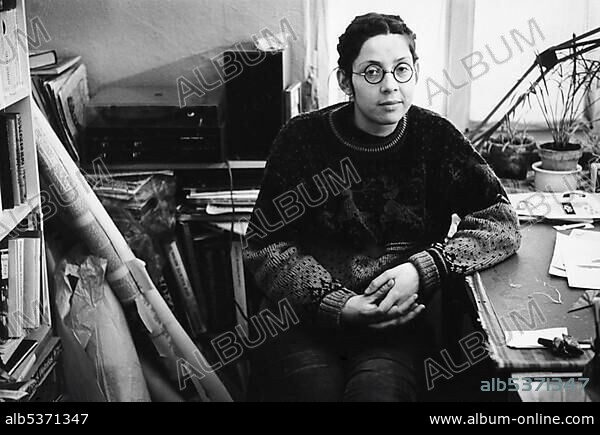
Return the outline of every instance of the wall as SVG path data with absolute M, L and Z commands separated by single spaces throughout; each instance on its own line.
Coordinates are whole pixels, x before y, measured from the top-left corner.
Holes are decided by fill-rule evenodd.
M 281 32 L 281 20 L 287 20 L 298 39 L 291 39 L 291 80 L 303 80 L 306 40 L 306 0 L 27 0 L 27 12 L 30 24 L 35 19 L 42 23 L 51 40 L 47 42 L 39 38 L 43 44 L 38 48 L 56 48 L 60 54 L 80 54 L 88 69 L 90 90 L 92 94 L 100 87 L 109 84 L 132 85 L 176 85 L 176 78 L 182 75 L 194 81 L 193 67 L 199 66 L 209 74 L 216 69 L 210 64 L 210 58 L 240 41 L 248 41 L 266 29 L 274 33 Z

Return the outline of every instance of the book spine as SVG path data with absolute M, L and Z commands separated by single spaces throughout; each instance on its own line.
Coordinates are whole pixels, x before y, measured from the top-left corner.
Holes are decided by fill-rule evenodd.
M 0 189 L 1 203 L 2 209 L 6 210 L 13 207 L 11 178 L 10 173 L 10 163 L 8 152 L 8 128 L 6 116 L 0 115 Z
M 23 277 L 22 270 L 22 263 L 23 259 L 22 252 L 22 240 L 18 239 L 10 239 L 8 243 L 8 314 L 9 338 L 19 338 L 24 335 L 22 309 L 23 301 L 22 297 L 23 293 L 22 288 Z
M 5 243 L 5 241 L 3 241 L 0 247 L 0 341 L 5 342 L 9 337 L 9 310 L 8 299 L 9 295 L 8 284 L 9 273 L 8 262 L 8 248 Z
M 15 139 L 15 134 L 14 123 L 9 114 L 5 114 L 0 117 L 2 125 L 2 141 L 0 141 L 0 176 L 2 195 L 2 207 L 4 210 L 11 209 L 15 206 L 16 197 L 14 195 L 15 188 L 13 180 L 13 157 L 11 153 L 11 143 L 14 143 Z
M 178 225 L 181 231 L 181 235 L 180 240 L 182 241 L 183 253 L 186 261 L 185 263 L 188 271 L 190 271 L 190 279 L 195 296 L 203 319 L 208 319 L 208 314 L 206 297 L 204 288 L 201 281 L 199 264 L 197 258 L 194 247 L 193 237 L 189 223 L 185 222 L 179 222 Z
M 208 326 L 210 331 L 214 332 L 218 330 L 218 326 L 219 314 L 217 310 L 216 293 L 216 282 L 214 262 L 214 253 L 209 243 L 205 242 L 197 242 L 198 246 L 197 251 L 199 258 L 199 266 L 201 269 L 201 277 L 203 281 L 203 288 L 205 291 L 208 316 Z
M 35 390 L 44 382 L 50 373 L 55 367 L 62 352 L 62 343 L 58 340 L 49 353 L 43 357 L 43 359 L 37 367 L 34 364 L 35 371 L 28 376 L 29 380 L 20 390 L 25 391 L 31 395 L 35 394 Z
M 219 277 L 217 289 L 217 308 L 219 315 L 220 330 L 227 330 L 232 329 L 235 325 L 235 309 L 234 290 L 230 249 L 229 244 L 223 240 L 216 250 L 216 254 L 218 257 L 218 269 Z
M 186 318 L 190 327 L 190 331 L 193 336 L 197 337 L 206 332 L 206 326 L 201 314 L 187 273 L 176 241 L 174 240 L 166 244 L 166 249 L 167 255 L 175 280 L 180 297 L 184 304 Z
M 21 195 L 18 171 L 19 164 L 18 149 L 18 132 L 17 121 L 13 114 L 8 114 L 6 115 L 7 128 L 9 160 L 11 179 L 12 189 L 13 189 L 12 193 L 14 201 L 14 205 L 17 206 L 21 204 L 20 199 Z
M 158 281 L 156 284 L 157 289 L 161 295 L 167 305 L 172 313 L 176 314 L 175 304 L 171 295 L 169 291 L 169 286 L 163 273 L 158 277 Z
M 29 329 L 34 329 L 40 327 L 40 307 L 41 273 L 41 238 L 33 233 L 32 237 L 23 237 L 24 274 L 23 287 L 23 306 L 24 328 Z
M 36 361 L 36 357 L 35 353 L 31 353 L 24 359 L 22 363 L 17 366 L 11 374 L 12 378 L 13 377 L 19 382 L 23 381 L 26 373 L 31 370 Z
M 40 323 L 52 327 L 52 320 L 50 304 L 50 293 L 48 279 L 46 255 L 46 250 L 43 237 L 40 237 L 40 266 L 41 280 L 40 299 L 41 297 L 40 306 Z
M 19 191 L 20 196 L 19 197 L 20 203 L 23 204 L 27 202 L 26 170 L 25 163 L 25 149 L 23 127 L 22 119 L 21 115 L 17 113 L 14 117 L 16 124 L 16 138 L 17 142 L 16 146 L 17 166 L 17 172 Z
M 245 278 L 243 260 L 243 249 L 240 241 L 233 241 L 231 247 L 230 255 L 231 263 L 231 272 L 234 300 L 234 308 L 236 315 L 236 321 L 243 329 L 246 334 L 248 334 L 248 329 L 247 318 L 248 312 L 246 294 Z

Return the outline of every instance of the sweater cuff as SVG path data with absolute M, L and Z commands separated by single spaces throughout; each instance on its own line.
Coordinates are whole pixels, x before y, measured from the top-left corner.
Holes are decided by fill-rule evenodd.
M 410 257 L 409 260 L 416 268 L 419 276 L 420 283 L 419 287 L 420 287 L 419 293 L 421 294 L 423 300 L 426 301 L 430 299 L 434 292 L 441 284 L 441 279 L 439 270 L 434 259 L 430 253 L 426 251 L 422 251 Z
M 341 312 L 348 299 L 357 294 L 345 288 L 341 288 L 330 293 L 325 296 L 320 303 L 318 315 L 319 319 L 319 323 L 326 327 L 332 327 L 339 330 L 341 326 Z

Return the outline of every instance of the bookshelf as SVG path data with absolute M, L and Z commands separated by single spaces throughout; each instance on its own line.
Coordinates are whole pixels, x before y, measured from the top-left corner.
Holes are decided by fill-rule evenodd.
M 8 257 L 8 288 L 16 282 L 19 289 L 16 295 L 24 299 L 16 313 L 4 307 L 5 318 L 9 323 L 17 318 L 22 320 L 22 331 L 18 334 L 10 332 L 7 343 L 20 338 L 39 340 L 40 344 L 36 351 L 48 353 L 48 347 L 44 345 L 52 334 L 52 321 L 50 311 L 49 288 L 43 232 L 42 196 L 33 125 L 31 87 L 29 69 L 27 29 L 25 11 L 25 0 L 0 2 L 5 10 L 0 11 L 1 26 L 4 32 L 0 42 L 0 127 L 1 138 L 0 157 L 0 170 L 10 169 L 9 174 L 0 177 L 0 238 L 2 245 L 9 248 L 1 253 Z M 21 261 L 20 253 L 14 257 L 11 246 L 20 245 L 13 242 L 26 237 L 35 238 L 37 243 L 28 243 Z M 48 370 L 43 373 L 27 371 L 33 376 L 28 379 L 29 386 L 48 377 Z M 15 296 L 14 290 L 5 291 L 4 295 L 10 297 Z M 14 278 L 14 270 L 20 271 L 18 277 Z M 11 151 L 11 141 L 17 152 Z M 33 367 L 38 367 L 44 361 L 39 361 Z M 9 308 L 15 305 L 7 304 Z

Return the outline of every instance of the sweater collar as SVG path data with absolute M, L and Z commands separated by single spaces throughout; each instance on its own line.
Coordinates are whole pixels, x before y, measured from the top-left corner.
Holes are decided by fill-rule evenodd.
M 328 119 L 329 125 L 333 133 L 339 142 L 351 150 L 357 152 L 371 154 L 377 154 L 392 150 L 396 148 L 401 144 L 406 133 L 407 119 L 408 113 L 401 119 L 396 128 L 390 135 L 383 137 L 372 135 L 358 128 L 354 121 L 354 103 L 350 102 L 333 108 L 329 114 Z

